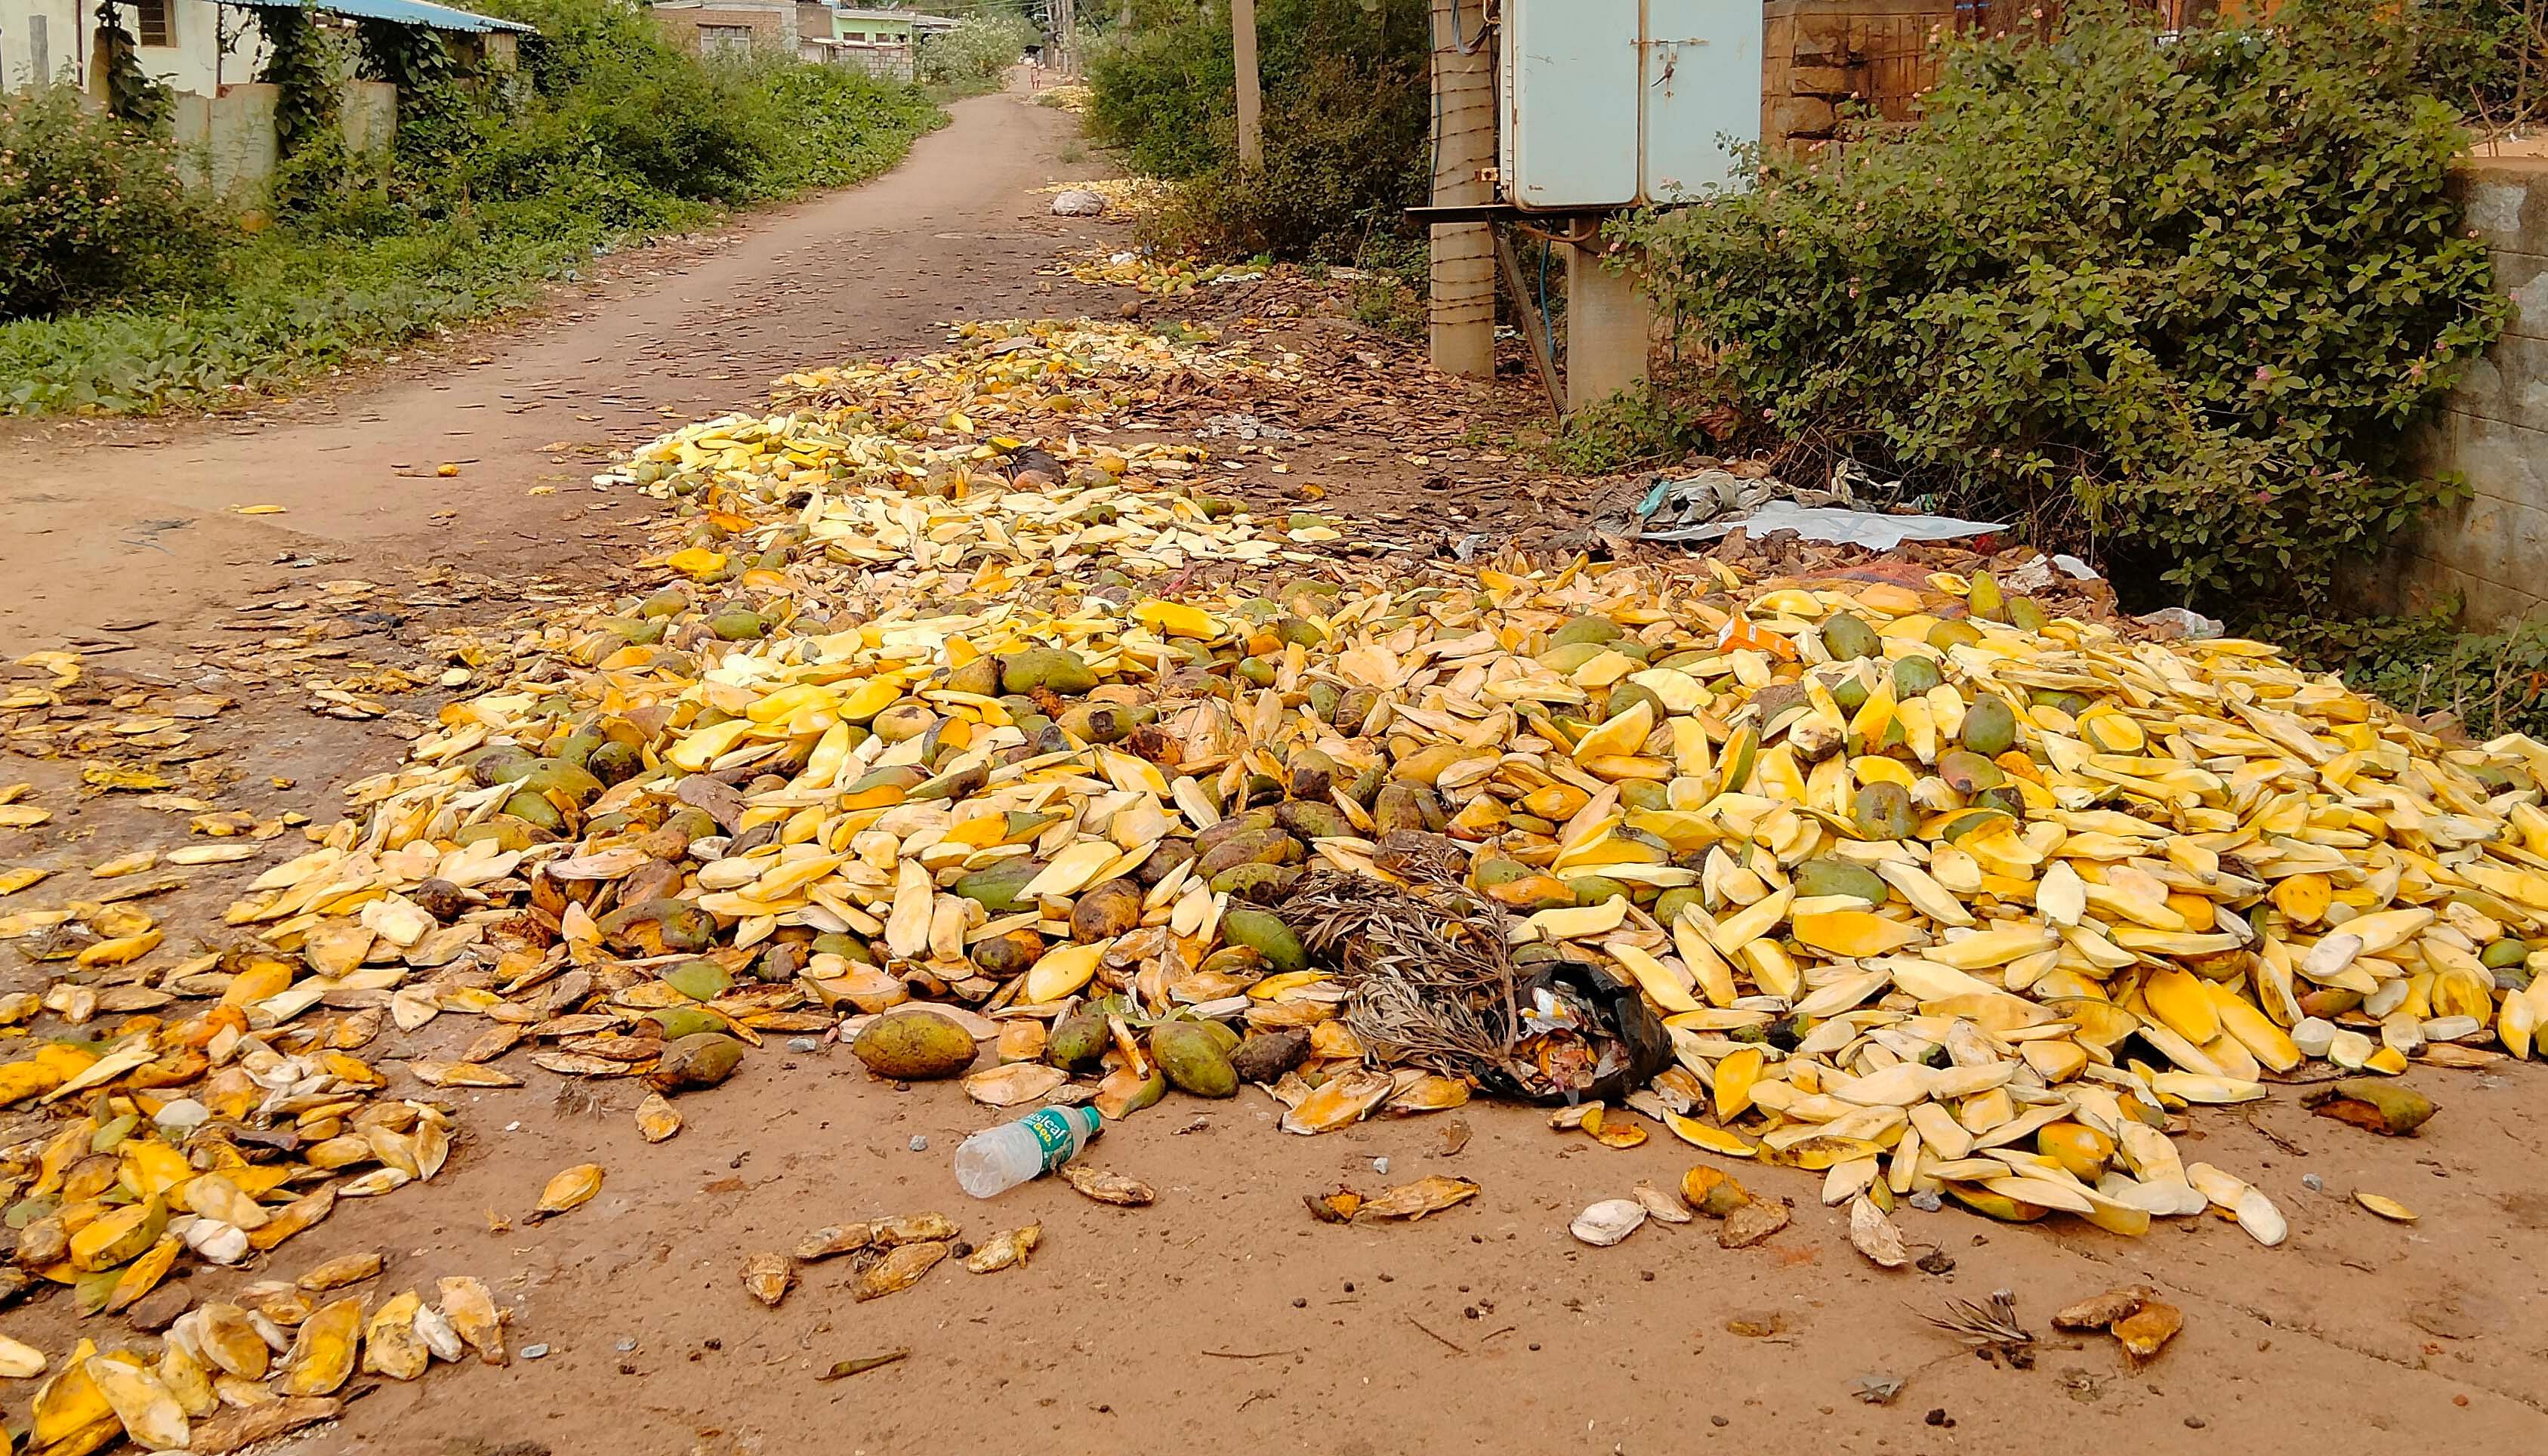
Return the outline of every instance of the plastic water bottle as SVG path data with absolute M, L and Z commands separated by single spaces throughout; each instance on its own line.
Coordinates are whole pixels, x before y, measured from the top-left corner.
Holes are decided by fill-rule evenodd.
M 972 1135 L 959 1146 L 955 1157 L 955 1174 L 963 1191 L 977 1198 L 989 1199 L 1067 1163 L 1102 1131 L 1102 1118 L 1093 1107 L 1046 1107 L 1024 1119 Z

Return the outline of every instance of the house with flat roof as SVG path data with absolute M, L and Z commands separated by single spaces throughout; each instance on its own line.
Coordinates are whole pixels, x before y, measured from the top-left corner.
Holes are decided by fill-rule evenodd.
M 914 78 L 917 51 L 929 37 L 955 30 L 956 20 L 908 10 L 839 6 L 809 2 L 799 4 L 802 54 L 805 59 L 856 65 L 874 75 L 908 81 Z

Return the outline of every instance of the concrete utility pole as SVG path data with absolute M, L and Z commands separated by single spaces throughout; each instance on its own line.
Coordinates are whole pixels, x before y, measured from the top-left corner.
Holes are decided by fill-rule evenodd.
M 1254 0 L 1230 0 L 1229 7 L 1232 30 L 1235 74 L 1237 141 L 1241 166 L 1252 169 L 1262 165 L 1261 80 L 1257 50 L 1257 33 Z
M 1484 174 L 1495 162 L 1497 137 L 1492 81 L 1493 49 L 1487 43 L 1483 0 L 1431 0 L 1432 83 L 1437 132 L 1431 191 L 1434 206 L 1491 204 L 1494 190 Z M 1430 361 L 1438 371 L 1487 380 L 1494 372 L 1494 250 L 1491 226 L 1480 224 L 1437 224 L 1430 228 Z M 1463 32 L 1462 9 L 1476 12 L 1475 32 Z M 1463 53 L 1464 42 L 1475 46 L 1474 53 Z
M 1602 266 L 1600 244 L 1567 248 L 1567 347 L 1565 376 L 1569 413 L 1642 384 L 1646 377 L 1654 312 L 1631 271 L 1614 273 Z

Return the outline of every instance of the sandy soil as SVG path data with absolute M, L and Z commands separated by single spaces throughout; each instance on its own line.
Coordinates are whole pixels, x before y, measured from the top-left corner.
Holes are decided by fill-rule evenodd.
M 870 1080 L 845 1051 L 771 1049 L 718 1092 L 684 1099 L 685 1133 L 648 1148 L 627 1119 L 636 1090 L 596 1084 L 605 1108 L 560 1103 L 554 1083 L 457 1097 L 466 1136 L 442 1179 L 340 1214 L 287 1247 L 280 1273 L 362 1247 L 390 1255 L 384 1292 L 462 1272 L 487 1279 L 539 1358 L 384 1386 L 284 1450 L 426 1456 L 605 1452 L 2292 1452 L 2347 1445 L 2510 1453 L 2548 1437 L 2548 1340 L 2541 1337 L 2548 1183 L 2528 1134 L 2542 1089 L 2534 1072 L 2412 1074 L 2443 1108 L 2421 1138 L 2393 1143 L 2304 1113 L 2294 1090 L 2244 1114 L 2205 1113 L 2189 1150 L 2261 1183 L 2291 1218 L 2290 1242 L 2266 1251 L 2225 1222 L 2174 1224 L 2133 1242 L 2067 1224 L 2009 1228 L 1957 1213 L 1899 1215 L 1906 1235 L 1956 1261 L 1944 1275 L 1873 1270 L 1801 1171 L 1753 1169 L 1745 1181 L 1794 1205 L 1795 1227 L 1750 1251 L 1719 1250 L 1710 1226 L 1649 1227 L 1607 1251 L 1574 1243 L 1564 1226 L 1585 1203 L 1676 1181 L 1696 1156 L 1661 1140 L 1623 1152 L 1549 1131 L 1533 1110 L 1480 1106 L 1305 1139 L 1279 1134 L 1269 1099 L 1174 1100 L 1108 1133 L 1087 1156 L 1157 1186 L 1155 1208 L 1115 1210 L 1046 1181 L 978 1205 L 956 1189 L 948 1158 L 984 1115 L 950 1085 L 901 1090 Z M 598 451 L 758 398 L 765 379 L 809 360 L 932 346 L 951 318 L 1107 311 L 1120 295 L 1048 293 L 1035 270 L 1072 236 L 1029 189 L 1055 176 L 1067 118 L 1008 96 L 968 102 L 891 177 L 753 222 L 716 245 L 625 265 L 520 330 L 459 341 L 420 370 L 215 423 L 19 430 L 1 508 L 0 641 L 17 653 L 104 635 L 132 646 L 105 659 L 142 681 L 206 681 L 197 647 L 244 597 L 339 576 L 402 585 L 432 564 L 460 570 L 466 590 L 411 591 L 397 622 L 347 624 L 356 647 L 391 659 L 441 618 L 486 619 L 605 569 L 642 504 L 583 488 Z M 737 1279 L 743 1258 L 830 1223 L 944 1210 L 973 1237 L 1040 1221 L 1045 1245 L 1030 1267 L 977 1278 L 951 1267 L 889 1300 L 854 1304 L 838 1266 L 816 1265 L 777 1311 L 751 1302 Z M 334 817 L 336 785 L 393 761 L 389 727 L 313 717 L 291 696 L 253 704 L 208 730 L 241 805 Z M 2130 1371 L 2111 1341 L 2054 1335 L 2046 1317 L 2078 1296 L 2147 1281 L 2186 1311 L 2186 1330 L 2148 1369 Z M 1330 1228 L 1311 1221 L 1300 1199 L 1345 1182 L 1368 1192 L 1434 1171 L 1477 1179 L 1481 1198 L 1414 1226 Z M 66 863 L 184 833 L 148 811 L 99 801 L 42 832 L 0 838 L 0 862 Z M 1922 1316 L 2005 1288 L 2044 1343 L 2026 1371 L 1966 1356 Z M 593 1203 L 536 1228 L 518 1223 L 550 1171 L 591 1159 L 610 1170 Z M 1417 471 L 1390 467 L 1336 500 L 1431 510 Z M 448 1019 L 374 1048 L 382 1058 L 448 1049 L 480 1027 Z M 61 1300 L 6 1318 L 9 1332 L 58 1350 L 69 1333 Z M 2356 1188 L 2404 1200 L 2422 1222 L 2385 1225 L 2350 1202 Z M 833 1383 L 818 1378 L 837 1361 L 902 1348 L 908 1359 Z M 1907 1377 L 1890 1406 L 1853 1399 L 1855 1377 Z M 60 782 L 62 765 L 8 759 L 0 775 Z M 266 1273 L 252 1269 L 195 1276 L 207 1299 Z M 186 903 L 217 910 L 229 888 L 211 875 Z M 42 982 L 13 956 L 0 990 Z M 1475 1136 L 1445 1154 L 1452 1119 Z

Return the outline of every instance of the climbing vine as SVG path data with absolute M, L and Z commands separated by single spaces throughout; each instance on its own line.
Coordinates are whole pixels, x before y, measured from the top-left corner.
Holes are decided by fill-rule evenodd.
M 276 126 L 279 149 L 286 158 L 298 154 L 335 129 L 340 102 L 339 81 L 341 62 L 332 35 L 305 9 L 264 11 L 259 22 L 270 50 L 257 80 L 278 86 Z
M 463 67 L 438 31 L 365 18 L 357 23 L 363 78 L 390 82 L 400 88 L 397 150 L 404 157 L 429 163 L 447 159 L 466 146 L 467 101 L 462 89 Z
M 96 11 L 97 37 L 101 49 L 100 66 L 107 93 L 108 110 L 116 119 L 156 135 L 166 133 L 173 116 L 173 103 L 169 87 L 148 75 L 139 64 L 136 40 L 124 25 L 113 0 L 101 0 Z

